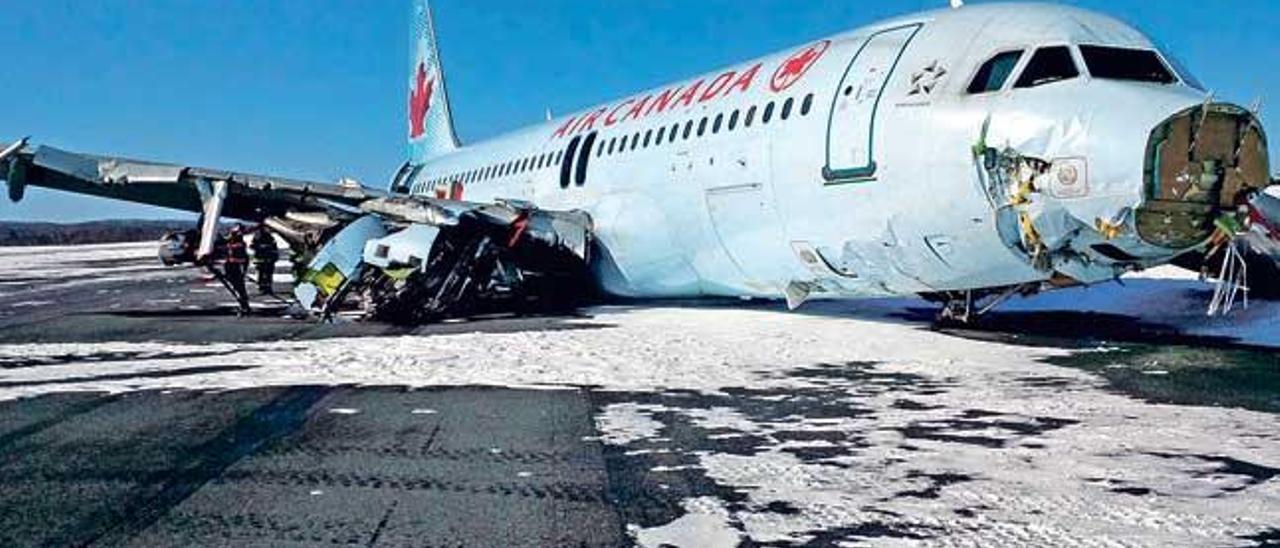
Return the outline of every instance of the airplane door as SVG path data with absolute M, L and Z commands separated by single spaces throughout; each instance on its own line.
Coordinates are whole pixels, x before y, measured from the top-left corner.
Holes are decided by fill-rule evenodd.
M 775 294 L 780 289 L 783 274 L 778 271 L 786 262 L 779 258 L 778 251 L 785 248 L 786 240 L 775 204 L 772 187 L 769 182 L 770 172 L 770 158 L 768 146 L 762 141 L 756 140 L 733 145 L 727 149 L 727 154 L 705 155 L 702 159 L 707 175 L 703 180 L 707 208 L 716 236 L 731 259 L 739 269 L 747 287 L 753 293 Z
M 831 111 L 828 131 L 826 165 L 822 173 L 828 182 L 867 179 L 875 176 L 877 169 L 874 152 L 874 144 L 876 117 L 884 88 L 906 49 L 922 25 L 914 24 L 884 30 L 870 36 L 858 50 L 841 80 Z

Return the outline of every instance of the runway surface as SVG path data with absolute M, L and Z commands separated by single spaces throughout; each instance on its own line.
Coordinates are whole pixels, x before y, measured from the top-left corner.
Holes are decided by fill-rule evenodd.
M 774 303 L 637 303 L 589 308 L 573 316 L 481 319 L 410 330 L 348 321 L 326 326 L 269 315 L 236 320 L 228 299 L 196 272 L 160 268 L 149 244 L 0 250 L 0 545 L 109 545 L 664 546 L 858 545 L 1267 546 L 1280 541 L 1280 409 L 1280 308 L 1264 302 L 1224 320 L 1203 317 L 1209 287 L 1170 273 L 1013 303 L 971 330 L 938 330 L 925 303 L 907 299 L 818 305 L 790 314 Z

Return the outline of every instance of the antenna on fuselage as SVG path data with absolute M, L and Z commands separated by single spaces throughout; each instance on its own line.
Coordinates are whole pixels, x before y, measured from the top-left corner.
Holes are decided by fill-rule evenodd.
M 551 122 L 553 119 L 553 113 L 551 109 L 547 108 L 545 112 L 545 117 L 547 122 Z
M 952 9 L 958 9 L 964 6 L 964 0 L 950 0 L 950 5 Z
M 1250 111 L 1253 113 L 1255 117 L 1260 116 L 1264 105 L 1264 98 L 1261 96 L 1257 96 L 1251 106 Z

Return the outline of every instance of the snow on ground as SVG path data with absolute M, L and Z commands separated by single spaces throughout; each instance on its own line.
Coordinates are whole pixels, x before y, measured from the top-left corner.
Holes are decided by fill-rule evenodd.
M 52 290 L 82 285 L 164 278 L 170 274 L 157 257 L 158 242 L 140 242 L 83 246 L 0 247 L 0 297 L 34 295 Z
M 996 545 L 1196 546 L 1240 544 L 1240 536 L 1280 525 L 1280 423 L 1274 415 L 1238 409 L 1150 404 L 1107 390 L 1106 381 L 1082 370 L 1051 366 L 1043 360 L 1081 351 L 962 339 L 891 317 L 913 299 L 818 305 L 811 313 L 671 305 L 601 307 L 557 330 L 204 345 L 150 343 L 0 345 L 0 400 L 58 392 L 163 389 L 221 390 L 269 385 L 328 384 L 436 386 L 473 385 L 559 389 L 586 387 L 619 396 L 596 417 L 603 443 L 625 450 L 626 458 L 655 459 L 651 474 L 701 475 L 739 497 L 695 496 L 684 501 L 685 515 L 664 524 L 630 527 L 640 545 L 732 546 L 745 536 L 757 541 L 822 541 L 821 532 L 850 528 L 885 542 L 963 546 Z M 1016 310 L 1087 310 L 1128 315 L 1140 321 L 1175 324 L 1191 334 L 1241 336 L 1252 344 L 1279 346 L 1276 303 L 1263 303 L 1225 320 L 1205 317 L 1205 284 L 1157 270 L 1127 283 L 1064 291 L 1005 305 Z M 680 438 L 690 430 L 707 433 L 697 447 Z M 90 254 L 116 254 L 121 248 L 90 248 Z

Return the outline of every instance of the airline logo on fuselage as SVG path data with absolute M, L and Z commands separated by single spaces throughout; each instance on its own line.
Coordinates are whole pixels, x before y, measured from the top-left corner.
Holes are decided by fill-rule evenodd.
M 794 54 L 780 65 L 771 79 L 771 89 L 775 92 L 782 92 L 789 88 L 801 79 L 808 71 L 823 55 L 830 46 L 830 41 L 824 40 L 808 47 Z
M 411 139 L 417 139 L 425 133 L 425 122 L 431 107 L 435 84 L 435 78 L 428 79 L 425 62 L 419 64 L 409 96 L 409 111 L 410 129 L 409 134 Z
M 720 100 L 731 95 L 749 92 L 763 68 L 763 63 L 757 63 L 744 70 L 729 70 L 711 79 L 702 78 L 684 86 L 677 86 L 649 95 L 629 98 L 616 105 L 604 107 L 588 113 L 568 118 L 552 135 L 553 139 L 568 137 L 600 128 L 609 128 L 626 122 L 677 109 Z M 770 88 L 776 92 L 784 91 L 799 81 L 822 56 L 830 46 L 830 41 L 822 41 L 803 48 L 783 62 L 776 70 L 770 83 Z

